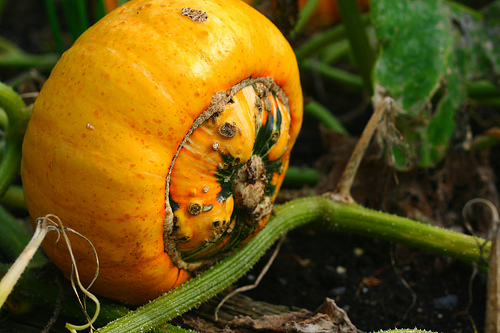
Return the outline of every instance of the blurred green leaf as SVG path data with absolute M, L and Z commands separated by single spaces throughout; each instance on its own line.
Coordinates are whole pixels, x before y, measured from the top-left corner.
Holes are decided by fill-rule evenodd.
M 469 82 L 487 79 L 494 80 L 500 73 L 500 13 L 498 1 L 491 5 L 487 12 L 488 16 L 452 2 L 429 0 L 398 1 L 394 0 L 380 0 L 372 2 L 372 19 L 381 50 L 374 73 L 375 84 L 383 88 L 397 103 L 402 110 L 396 121 L 397 126 L 407 144 L 407 151 L 400 147 L 392 154 L 397 167 L 402 168 L 412 165 L 418 165 L 422 167 L 432 167 L 446 154 L 451 141 L 459 128 L 465 128 L 466 124 L 456 120 L 456 114 L 464 105 L 467 100 L 467 87 Z
M 417 115 L 425 106 L 429 98 L 438 87 L 445 68 L 445 60 L 453 45 L 453 39 L 450 33 L 452 23 L 448 21 L 449 13 L 446 7 L 440 1 L 426 0 L 404 1 L 390 0 L 382 0 L 373 2 L 372 11 L 373 22 L 376 28 L 376 35 L 382 50 L 376 66 L 375 77 L 376 82 L 388 89 L 407 115 Z

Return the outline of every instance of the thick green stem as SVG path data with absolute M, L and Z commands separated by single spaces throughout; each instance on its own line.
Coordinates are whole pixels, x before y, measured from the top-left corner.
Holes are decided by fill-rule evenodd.
M 22 109 L 24 109 L 25 105 L 20 96 L 9 86 L 5 84 L 0 82 L 0 107 L 4 110 L 7 115 L 8 119 L 10 125 L 14 124 L 19 123 L 23 115 Z
M 350 42 L 352 52 L 356 62 L 359 73 L 363 79 L 364 87 L 370 96 L 373 94 L 372 73 L 373 68 L 376 58 L 375 52 L 369 41 L 366 31 L 357 2 L 352 0 L 337 0 L 342 18 L 342 23 L 346 29 L 346 34 Z
M 27 208 L 24 199 L 23 190 L 21 186 L 11 185 L 7 190 L 3 197 L 0 197 L 0 204 L 2 205 L 6 205 L 6 206 L 18 209 L 27 210 Z
M 1 107 L 0 109 L 0 128 L 6 128 L 8 124 L 8 118 L 6 113 L 5 112 Z M 0 157 L 1 159 L 1 154 Z
M 0 164 L 0 198 L 6 192 L 12 181 L 19 171 L 21 156 L 21 149 L 24 133 L 29 117 L 29 111 L 20 97 L 7 85 L 0 83 L 0 106 L 5 112 L 8 118 L 8 125 L 4 135 L 5 143 L 5 147 Z
M 275 209 L 276 214 L 256 237 L 234 251 L 232 255 L 222 260 L 203 273 L 177 288 L 100 329 L 100 333 L 141 332 L 170 320 L 207 300 L 228 287 L 248 271 L 273 243 L 287 231 L 313 221 L 322 221 L 328 226 L 334 229 L 393 241 L 453 257 L 468 262 L 476 261 L 484 270 L 487 266 L 487 258 L 489 254 L 489 245 L 485 245 L 486 253 L 482 253 L 478 244 L 485 241 L 473 237 L 420 223 L 404 218 L 364 208 L 355 204 L 340 203 L 324 196 L 316 196 L 292 201 Z
M 476 261 L 481 269 L 486 270 L 490 247 L 490 243 L 485 240 L 431 225 L 417 222 L 406 218 L 369 209 L 353 204 L 349 205 L 345 205 L 331 201 L 329 204 L 329 209 L 333 218 L 331 221 L 327 221 L 329 226 L 333 226 L 337 230 L 373 237 L 411 246 L 432 252 L 433 253 L 452 257 L 463 261 L 469 263 Z
M 5 150 L 0 163 L 0 196 L 3 196 L 11 184 L 14 178 L 19 172 L 20 165 L 21 159 L 21 144 L 17 142 L 13 142 L 9 140 L 7 141 Z

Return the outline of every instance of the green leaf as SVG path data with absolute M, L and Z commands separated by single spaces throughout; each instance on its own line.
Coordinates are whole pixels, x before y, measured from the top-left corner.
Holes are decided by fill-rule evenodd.
M 467 88 L 469 81 L 494 80 L 500 73 L 500 2 L 493 3 L 484 14 L 453 2 L 430 0 L 399 1 L 395 0 L 379 0 L 372 2 L 372 20 L 376 30 L 376 36 L 380 46 L 380 53 L 374 73 L 375 84 L 383 89 L 395 100 L 401 111 L 396 120 L 396 125 L 407 144 L 407 148 L 401 147 L 389 149 L 397 168 L 417 165 L 421 167 L 432 167 L 445 156 L 452 140 L 466 140 L 458 135 L 469 125 L 456 114 L 462 109 L 467 101 Z
M 372 3 L 372 19 L 375 26 L 377 39 L 380 41 L 381 53 L 376 65 L 375 76 L 375 82 L 385 87 L 407 115 L 416 116 L 425 108 L 429 99 L 438 88 L 445 69 L 445 60 L 453 45 L 453 39 L 450 33 L 451 27 L 448 8 L 439 1 L 429 0 L 400 1 L 396 0 L 379 0 Z

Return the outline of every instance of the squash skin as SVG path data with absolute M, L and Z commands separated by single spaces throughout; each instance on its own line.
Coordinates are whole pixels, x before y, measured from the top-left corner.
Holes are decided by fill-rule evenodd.
M 189 279 L 190 274 L 174 265 L 164 250 L 165 179 L 177 149 L 197 117 L 207 109 L 214 93 L 228 89 L 246 78 L 272 77 L 288 98 L 291 118 L 289 147 L 283 159 L 287 161 L 302 122 L 302 95 L 296 61 L 291 48 L 279 31 L 262 15 L 239 0 L 175 0 L 143 0 L 129 2 L 113 11 L 83 34 L 62 57 L 46 82 L 36 102 L 24 141 L 21 171 L 27 207 L 33 220 L 50 213 L 60 217 L 64 225 L 84 235 L 94 244 L 100 260 L 99 277 L 91 288 L 95 293 L 135 305 L 145 303 Z M 82 280 L 88 284 L 94 276 L 96 265 L 90 246 L 81 238 L 69 235 Z M 61 241 L 56 243 L 57 235 L 50 232 L 43 244 L 44 249 L 54 263 L 68 276 L 72 272 L 65 244 Z M 200 23 L 180 14 L 183 7 L 204 10 L 208 16 L 208 21 Z

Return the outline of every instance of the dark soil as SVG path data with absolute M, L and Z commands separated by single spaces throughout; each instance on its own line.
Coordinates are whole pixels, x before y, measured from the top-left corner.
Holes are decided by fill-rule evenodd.
M 484 273 L 475 274 L 474 267 L 458 261 L 377 239 L 345 234 L 312 226 L 289 233 L 278 256 L 260 285 L 246 294 L 256 300 L 314 310 L 328 297 L 334 299 L 347 313 L 353 324 L 362 331 L 374 331 L 393 328 L 417 328 L 443 332 L 473 332 L 475 327 L 482 332 L 484 327 L 486 284 Z M 447 200 L 442 202 L 436 199 L 439 189 L 447 188 L 437 175 L 424 172 L 401 176 L 414 181 L 395 185 L 388 170 L 375 158 L 376 163 L 366 163 L 356 186 L 359 202 L 374 208 L 410 216 L 418 210 L 441 226 L 463 230 L 461 219 L 461 208 L 466 201 L 489 186 L 489 197 L 497 196 L 492 176 L 482 183 L 475 178 L 453 187 L 448 194 L 438 198 Z M 285 189 L 282 198 L 329 190 L 335 185 L 336 174 L 347 158 L 355 138 L 335 144 L 328 135 L 321 135 L 316 122 L 306 116 L 303 130 L 292 156 L 292 165 L 320 167 L 326 173 L 318 189 L 295 190 Z M 50 34 L 41 1 L 10 1 L 2 17 L 1 34 L 15 42 L 25 50 L 34 53 L 40 53 L 51 46 Z M 350 132 L 356 135 L 360 133 L 368 117 L 369 111 L 367 103 L 356 93 L 304 76 L 305 97 L 313 95 L 334 110 L 345 110 L 339 112 Z M 497 169 L 499 163 L 489 156 L 467 157 L 471 164 L 491 171 Z M 265 257 L 237 285 L 252 284 L 265 262 Z M 23 72 L 1 69 L 0 80 L 10 80 Z M 409 198 L 400 188 L 412 189 L 419 194 Z M 453 164 L 444 163 L 440 170 L 452 170 Z M 332 146 L 342 152 L 333 158 Z M 474 175 L 477 170 L 466 170 Z M 462 165 L 454 165 L 458 169 L 463 169 Z M 51 316 L 51 308 L 46 317 Z
M 290 233 L 273 265 L 257 289 L 245 294 L 257 300 L 265 300 L 271 303 L 303 307 L 313 311 L 328 297 L 334 299 L 337 304 L 344 309 L 355 326 L 362 331 L 376 331 L 380 329 L 401 328 L 417 328 L 443 332 L 472 332 L 474 324 L 482 332 L 484 325 L 485 301 L 486 289 L 484 276 L 480 274 L 472 280 L 473 268 L 457 261 L 374 239 L 331 232 L 308 230 L 296 230 Z M 259 271 L 259 265 L 247 275 L 239 284 L 252 283 Z

